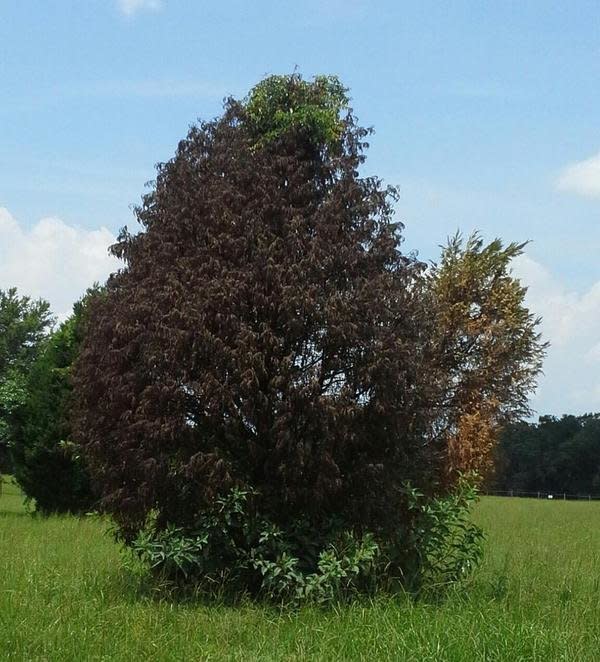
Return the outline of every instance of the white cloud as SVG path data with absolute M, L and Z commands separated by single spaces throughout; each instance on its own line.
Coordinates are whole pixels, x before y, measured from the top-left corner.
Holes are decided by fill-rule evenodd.
M 596 155 L 582 161 L 574 163 L 566 167 L 559 176 L 557 184 L 559 189 L 575 193 L 587 197 L 600 197 L 600 152 Z
M 600 371 L 597 366 L 600 359 L 600 280 L 583 291 L 575 292 L 566 287 L 545 267 L 527 256 L 521 256 L 515 261 L 514 272 L 529 289 L 526 299 L 531 310 L 543 318 L 541 329 L 545 340 L 549 340 L 551 344 L 544 366 L 544 375 L 540 379 L 540 385 L 533 403 L 540 413 L 577 413 L 589 411 L 600 411 Z
M 151 11 L 157 11 L 161 9 L 163 5 L 162 0 L 117 0 L 118 7 L 122 13 L 128 16 L 132 16 L 138 12 L 146 10 Z
M 119 262 L 107 252 L 108 246 L 116 241 L 114 235 L 106 228 L 91 230 L 69 225 L 57 218 L 44 218 L 28 229 L 21 226 L 6 209 L 0 207 L 0 289 L 16 286 L 20 294 L 46 298 L 50 303 L 53 311 L 62 320 L 69 314 L 72 305 L 94 281 L 103 282 L 111 272 L 119 268 Z

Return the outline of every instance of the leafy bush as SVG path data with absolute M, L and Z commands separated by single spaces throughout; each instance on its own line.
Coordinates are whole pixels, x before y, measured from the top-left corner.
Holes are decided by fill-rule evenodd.
M 255 512 L 252 507 L 253 493 L 235 489 L 224 498 L 217 499 L 213 509 L 203 515 L 192 531 L 173 526 L 162 529 L 151 521 L 132 543 L 132 548 L 148 568 L 162 577 L 176 583 L 192 584 L 207 592 L 228 591 L 234 594 L 250 593 L 277 602 L 293 603 L 310 600 L 321 604 L 350 597 L 357 593 L 395 590 L 400 586 L 414 593 L 433 590 L 437 591 L 467 576 L 481 559 L 483 535 L 480 529 L 469 520 L 469 508 L 477 493 L 465 479 L 456 492 L 441 499 L 428 500 L 416 489 L 406 486 L 409 507 L 414 514 L 413 528 L 399 532 L 393 539 L 379 539 L 371 533 L 358 533 L 340 529 L 341 522 L 330 522 L 327 527 L 316 531 L 304 520 L 285 530 Z
M 352 591 L 360 581 L 364 581 L 374 565 L 378 547 L 370 534 L 359 537 L 347 532 L 339 532 L 331 524 L 326 531 L 314 531 L 307 522 L 297 522 L 293 528 L 284 530 L 266 518 L 253 512 L 252 501 L 255 494 L 234 489 L 227 497 L 218 499 L 212 511 L 205 513 L 193 530 L 188 531 L 170 526 L 165 529 L 156 529 L 152 525 L 138 536 L 132 546 L 146 564 L 156 572 L 174 581 L 195 582 L 208 591 L 220 587 L 236 593 L 250 593 L 263 596 L 276 601 L 298 601 L 309 598 L 319 602 L 324 602 Z
M 471 506 L 477 499 L 477 492 L 472 478 L 462 477 L 454 491 L 434 499 L 429 499 L 417 489 L 407 485 L 408 508 L 416 514 L 412 530 L 403 539 L 399 538 L 397 547 L 390 546 L 395 551 L 403 548 L 405 585 L 412 591 L 437 590 L 450 585 L 468 576 L 480 562 L 483 551 L 483 531 L 469 519 Z

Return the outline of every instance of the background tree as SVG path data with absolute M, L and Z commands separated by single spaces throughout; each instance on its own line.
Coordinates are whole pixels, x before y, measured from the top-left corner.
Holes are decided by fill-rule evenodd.
M 36 510 L 45 514 L 61 512 L 81 513 L 91 509 L 94 503 L 86 469 L 78 447 L 73 443 L 70 423 L 72 394 L 71 377 L 71 367 L 78 354 L 82 338 L 84 314 L 90 299 L 99 294 L 99 288 L 95 287 L 87 292 L 86 296 L 74 305 L 73 314 L 53 333 L 44 341 L 38 356 L 32 365 L 24 382 L 25 397 L 15 416 L 15 433 L 11 449 L 15 478 L 26 496 L 34 501 Z
M 489 482 L 491 489 L 510 491 L 579 494 L 585 495 L 600 494 L 600 414 L 587 414 L 583 416 L 564 415 L 560 418 L 541 416 L 538 423 L 520 422 L 506 427 L 502 432 L 494 454 L 495 462 L 495 471 Z
M 33 300 L 26 296 L 19 296 L 15 287 L 7 290 L 0 290 L 0 471 L 9 469 L 9 458 L 8 449 L 14 438 L 15 430 L 15 417 L 25 398 L 25 383 L 27 374 L 38 353 L 42 341 L 52 326 L 53 322 L 48 302 L 41 300 Z
M 123 230 L 113 251 L 126 265 L 108 281 L 106 296 L 93 304 L 76 372 L 77 411 L 76 429 L 102 493 L 104 507 L 114 516 L 125 539 L 131 541 L 150 524 L 159 536 L 173 526 L 190 532 L 235 489 L 252 498 L 249 508 L 288 533 L 304 525 L 312 527 L 306 545 L 317 544 L 316 531 L 370 532 L 382 540 L 403 538 L 393 566 L 401 573 L 405 555 L 417 554 L 415 488 L 429 500 L 448 493 L 459 483 L 459 469 L 472 469 L 473 462 L 454 462 L 462 444 L 472 443 L 470 430 L 523 408 L 526 389 L 531 387 L 540 351 L 534 322 L 522 306 L 523 289 L 513 285 L 506 271 L 512 248 L 503 253 L 498 244 L 486 252 L 475 240 L 463 253 L 457 243 L 445 253 L 441 266 L 429 274 L 424 264 L 400 251 L 402 225 L 392 220 L 396 192 L 374 177 L 360 177 L 368 131 L 357 125 L 343 87 L 336 78 L 318 77 L 310 83 L 294 75 L 268 78 L 252 90 L 246 101 L 227 100 L 222 117 L 192 128 L 171 161 L 158 166 L 157 182 L 135 213 L 144 231 L 134 236 Z M 487 334 L 497 334 L 506 312 L 517 315 L 504 341 L 486 342 Z M 318 555 L 290 544 L 288 551 L 314 567 Z M 514 300 L 492 312 L 498 293 L 514 296 Z M 455 315 L 460 296 L 470 296 L 474 305 Z M 485 321 L 477 329 L 476 305 L 485 307 Z M 493 381 L 489 365 L 502 368 L 502 377 Z M 481 414 L 489 397 L 495 398 L 491 413 Z M 470 381 L 492 379 L 479 391 Z M 469 281 L 452 288 L 453 277 Z

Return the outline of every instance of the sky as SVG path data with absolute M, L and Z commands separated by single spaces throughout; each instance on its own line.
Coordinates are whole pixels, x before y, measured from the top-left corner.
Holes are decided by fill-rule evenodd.
M 450 234 L 479 230 L 485 239 L 530 240 L 525 255 L 516 261 L 513 272 L 528 286 L 527 305 L 543 318 L 542 332 L 551 345 L 532 405 L 539 414 L 600 412 L 600 2 L 538 0 L 455 1 L 343 0 L 231 0 L 227 3 L 181 0 L 0 0 L 0 289 L 15 285 L 24 294 L 46 297 L 61 320 L 90 283 L 103 280 L 119 265 L 106 252 L 121 226 L 135 227 L 132 210 L 154 175 L 154 164 L 168 160 L 191 123 L 219 115 L 224 96 L 243 97 L 264 75 L 299 71 L 306 77 L 335 73 L 350 89 L 353 108 L 361 123 L 375 128 L 365 170 L 400 188 L 397 217 L 405 224 L 405 248 L 431 261 Z

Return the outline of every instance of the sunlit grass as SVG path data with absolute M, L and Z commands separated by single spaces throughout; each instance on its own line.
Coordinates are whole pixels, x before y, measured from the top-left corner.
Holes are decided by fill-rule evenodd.
M 0 658 L 20 660 L 341 660 L 508 660 L 580 661 L 600 659 L 600 502 L 554 502 L 486 497 L 474 513 L 488 534 L 485 562 L 475 577 L 441 604 L 414 604 L 406 599 L 388 599 L 325 610 L 306 608 L 295 613 L 249 604 L 237 606 L 182 603 L 153 597 L 137 576 L 125 569 L 117 546 L 106 532 L 108 524 L 99 518 L 56 517 L 45 519 L 26 514 L 16 487 L 5 485 L 0 500 Z

